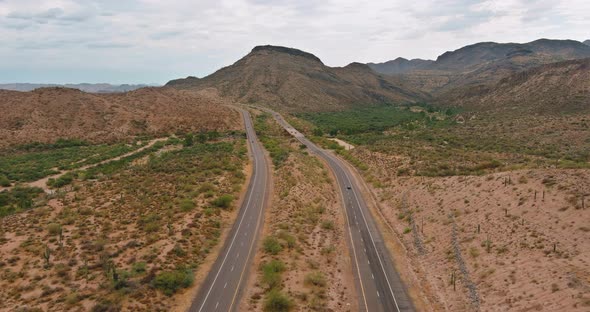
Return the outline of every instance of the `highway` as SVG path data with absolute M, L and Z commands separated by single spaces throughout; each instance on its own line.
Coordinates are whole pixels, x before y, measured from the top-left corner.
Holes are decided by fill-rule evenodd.
M 251 118 L 248 112 L 240 110 L 245 124 L 248 143 L 253 161 L 253 173 L 246 193 L 235 222 L 216 261 L 199 290 L 197 295 L 193 301 L 189 311 L 194 312 L 235 311 L 240 300 L 240 296 L 246 281 L 256 249 L 257 243 L 262 226 L 265 207 L 268 201 L 270 179 L 268 167 L 263 148 L 259 142 L 254 131 Z
M 348 226 L 349 243 L 357 288 L 359 295 L 359 305 L 360 311 L 368 311 L 372 312 L 383 311 L 414 311 L 414 307 L 394 266 L 381 234 L 376 225 L 374 219 L 363 198 L 358 182 L 348 167 L 337 157 L 332 153 L 320 148 L 306 138 L 299 132 L 287 123 L 279 113 L 264 109 L 272 114 L 279 124 L 302 143 L 306 145 L 309 151 L 325 160 L 335 175 L 340 191 Z

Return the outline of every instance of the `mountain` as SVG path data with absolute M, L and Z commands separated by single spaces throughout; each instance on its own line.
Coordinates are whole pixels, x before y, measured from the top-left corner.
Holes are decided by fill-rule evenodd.
M 400 57 L 393 60 L 382 63 L 369 63 L 367 64 L 370 68 L 379 73 L 390 75 L 401 74 L 413 70 L 418 69 L 422 69 L 426 68 L 435 62 L 431 60 L 414 59 L 410 60 Z
M 42 84 L 20 83 L 13 83 L 9 84 L 0 84 L 0 89 L 6 90 L 21 91 L 32 91 L 39 88 L 54 87 L 63 87 L 75 89 L 78 89 L 85 92 L 96 93 L 109 93 L 126 92 L 150 86 L 150 85 L 141 84 L 135 85 L 124 84 L 120 85 L 114 85 L 105 83 L 93 84 L 88 83 L 74 84 Z
M 0 138 L 0 146 L 4 147 L 11 144 L 20 144 L 32 142 L 52 142 L 59 138 L 76 138 L 96 142 L 115 141 L 142 134 L 156 135 L 205 129 L 233 129 L 239 126 L 239 115 L 225 106 L 223 101 L 210 92 L 204 91 L 197 93 L 176 90 L 171 88 L 144 88 L 126 93 L 104 94 L 92 94 L 73 89 L 52 87 L 37 89 L 31 92 L 24 92 L 0 90 Z
M 590 46 L 574 40 L 560 40 L 541 39 L 523 44 L 515 43 L 506 43 L 484 42 L 466 46 L 454 51 L 445 52 L 434 61 L 422 62 L 420 66 L 397 73 L 398 78 L 403 82 L 417 89 L 436 94 L 440 94 L 453 89 L 467 87 L 480 84 L 492 84 L 498 82 L 501 78 L 516 72 L 532 68 L 540 65 L 567 60 L 578 59 L 590 57 Z M 387 70 L 382 67 L 372 67 L 379 72 L 387 75 Z
M 318 111 L 337 110 L 358 105 L 411 102 L 424 98 L 426 95 L 405 86 L 398 79 L 378 74 L 365 64 L 353 63 L 344 67 L 334 68 L 324 65 L 320 59 L 313 54 L 295 49 L 276 46 L 257 46 L 247 55 L 235 63 L 201 79 L 192 77 L 170 81 L 167 85 L 175 88 L 196 90 L 214 87 L 223 95 L 241 103 L 256 103 L 290 111 Z
M 502 78 L 497 84 L 489 86 L 482 85 L 465 89 L 460 92 L 449 93 L 439 98 L 439 103 L 448 106 L 458 106 L 470 111 L 484 112 L 507 115 L 535 114 L 539 115 L 573 113 L 590 113 L 590 58 L 566 61 L 543 65 Z
M 585 40 L 583 43 L 589 46 L 590 46 L 590 38 L 589 40 Z

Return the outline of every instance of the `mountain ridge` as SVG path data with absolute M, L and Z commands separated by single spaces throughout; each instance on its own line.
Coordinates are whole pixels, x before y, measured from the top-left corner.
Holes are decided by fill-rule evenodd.
M 89 83 L 67 84 L 46 84 L 24 83 L 7 83 L 5 84 L 0 84 L 0 90 L 7 90 L 26 92 L 41 88 L 54 87 L 62 87 L 74 89 L 78 89 L 85 92 L 94 93 L 115 93 L 133 91 L 141 88 L 157 86 L 156 85 L 142 84 L 120 84 L 98 83 Z
M 456 88 L 466 87 L 479 84 L 493 84 L 503 77 L 519 71 L 554 62 L 590 57 L 590 46 L 574 40 L 563 40 L 540 39 L 525 43 L 509 43 L 481 42 L 465 46 L 455 50 L 446 52 L 438 56 L 436 60 L 419 67 L 414 64 L 401 71 L 390 75 L 398 76 L 404 82 L 419 90 L 434 94 L 440 94 Z M 388 73 L 387 62 L 373 65 L 373 69 L 384 74 Z M 396 63 L 404 62 L 401 60 Z
M 586 58 L 552 63 L 543 65 L 506 76 L 493 85 L 479 85 L 443 94 L 437 101 L 439 105 L 461 107 L 471 111 L 485 112 L 497 114 L 553 114 L 576 113 L 590 113 L 590 58 Z
M 387 103 L 398 103 L 413 102 L 428 95 L 407 87 L 394 78 L 378 74 L 365 64 L 354 62 L 343 67 L 327 67 L 316 55 L 296 49 L 269 45 L 254 47 L 251 52 L 231 65 L 223 68 L 208 76 L 200 79 L 178 79 L 167 82 L 167 86 L 176 88 L 197 90 L 207 88 L 217 88 L 221 94 L 235 101 L 247 103 L 256 103 L 290 111 L 316 111 L 339 110 L 358 105 L 367 105 Z

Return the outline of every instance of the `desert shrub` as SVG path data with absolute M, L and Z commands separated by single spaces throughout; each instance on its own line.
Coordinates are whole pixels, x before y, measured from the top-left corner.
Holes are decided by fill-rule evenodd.
M 277 236 L 277 237 L 285 242 L 288 249 L 289 248 L 290 249 L 295 247 L 296 243 L 296 238 L 292 235 L 286 231 L 280 231 Z
M 282 251 L 282 246 L 279 241 L 275 237 L 271 236 L 269 236 L 264 239 L 263 244 L 264 251 L 270 254 L 275 255 Z
M 194 135 L 191 133 L 187 133 L 184 138 L 183 144 L 185 145 L 183 146 L 189 147 L 194 145 Z
M 233 200 L 234 199 L 232 195 L 226 194 L 219 197 L 212 201 L 212 204 L 217 207 L 224 208 L 229 208 Z
M 0 186 L 4 187 L 8 187 L 11 186 L 11 183 L 9 179 L 4 175 L 0 175 Z
M 58 188 L 71 184 L 73 181 L 74 177 L 73 173 L 69 172 L 65 174 L 57 178 L 58 179 L 53 179 L 53 178 L 48 180 L 47 184 L 49 187 Z
M 319 287 L 325 287 L 327 283 L 324 274 L 321 272 L 318 271 L 307 274 L 304 279 L 304 283 L 308 285 L 311 285 Z
M 19 211 L 29 209 L 33 207 L 34 203 L 34 199 L 40 195 L 44 191 L 40 188 L 32 187 L 25 187 L 17 186 L 12 189 L 8 191 L 4 191 L 0 192 L 0 217 L 1 217 L 15 213 Z
M 210 183 L 206 182 L 208 183 L 203 183 L 199 188 L 199 192 L 202 193 L 211 192 L 215 190 L 215 186 L 211 183 Z
M 121 310 L 121 306 L 108 300 L 104 300 L 99 302 L 90 310 L 93 312 L 118 312 Z
M 132 274 L 137 275 L 145 273 L 147 269 L 147 266 L 145 262 L 137 262 L 133 263 L 131 270 L 132 272 Z
M 334 229 L 334 222 L 330 220 L 323 220 L 321 224 L 322 229 L 326 230 L 330 230 Z
M 154 213 L 150 213 L 142 217 L 138 220 L 139 225 L 141 226 L 144 231 L 149 233 L 156 232 L 160 229 L 160 216 Z
M 266 296 L 263 308 L 264 312 L 286 312 L 290 311 L 293 307 L 293 303 L 288 297 L 288 296 L 284 294 L 279 290 L 273 288 Z
M 161 290 L 165 294 L 169 296 L 175 293 L 180 289 L 189 287 L 193 284 L 194 278 L 193 272 L 188 269 L 178 269 L 173 271 L 168 271 L 162 272 L 157 275 L 152 282 L 152 285 L 156 288 Z
M 48 223 L 47 229 L 49 233 L 49 234 L 54 235 L 58 235 L 61 231 L 61 225 L 56 223 L 50 223 L 49 225 Z
M 262 282 L 270 289 L 280 286 L 281 280 L 280 273 L 285 270 L 285 264 L 278 260 L 271 260 L 270 262 L 266 263 L 261 266 L 262 276 Z
M 192 200 L 187 198 L 188 199 L 183 199 L 180 203 L 180 208 L 183 212 L 187 212 L 192 210 L 195 206 L 195 204 Z
M 407 228 L 404 228 L 403 233 L 406 234 L 411 232 L 413 230 L 409 227 L 405 227 Z

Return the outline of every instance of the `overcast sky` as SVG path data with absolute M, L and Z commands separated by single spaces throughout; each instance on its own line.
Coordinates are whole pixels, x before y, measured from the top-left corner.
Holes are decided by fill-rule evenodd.
M 329 66 L 343 66 L 353 61 L 368 62 L 386 61 L 397 57 L 434 59 L 443 52 L 481 41 L 526 42 L 541 38 L 590 40 L 590 1 L 586 0 L 429 1 L 367 0 L 363 1 L 335 0 L 49 0 L 0 0 L 0 83 L 14 82 L 57 83 L 94 82 L 129 83 L 164 83 L 171 79 L 193 75 L 202 77 L 234 62 L 246 54 L 256 45 L 269 44 L 294 47 L 313 53 Z

